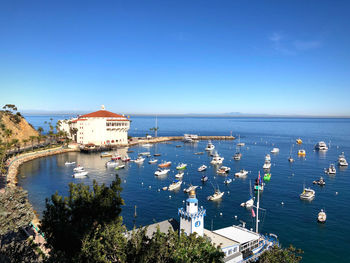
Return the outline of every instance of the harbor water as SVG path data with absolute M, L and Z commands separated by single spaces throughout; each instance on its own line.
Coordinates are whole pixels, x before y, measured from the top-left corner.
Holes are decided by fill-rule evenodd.
M 350 199 L 350 168 L 341 169 L 337 166 L 336 176 L 327 176 L 323 170 L 331 164 L 336 164 L 338 156 L 343 152 L 350 162 L 350 119 L 292 118 L 262 118 L 158 117 L 158 136 L 178 136 L 187 133 L 202 135 L 239 135 L 245 146 L 240 148 L 243 158 L 239 161 L 233 160 L 237 141 L 213 141 L 215 148 L 224 159 L 223 165 L 232 168 L 228 176 L 234 180 L 228 185 L 224 184 L 225 176 L 216 174 L 216 168 L 210 164 L 210 156 L 204 150 L 208 141 L 202 141 L 195 143 L 173 142 L 155 144 L 149 148 L 139 146 L 118 150 L 121 155 L 128 153 L 131 158 L 136 160 L 138 153 L 144 152 L 159 153 L 158 161 L 172 161 L 171 170 L 167 176 L 158 177 L 154 175 L 158 164 L 148 164 L 148 157 L 143 164 L 127 163 L 125 169 L 117 170 L 105 167 L 108 158 L 101 158 L 99 153 L 87 154 L 73 152 L 34 160 L 21 165 L 18 177 L 19 185 L 28 191 L 30 201 L 41 216 L 45 206 L 45 198 L 49 198 L 56 191 L 62 195 L 67 195 L 69 182 L 83 182 L 91 186 L 93 179 L 100 183 L 110 184 L 117 172 L 122 181 L 122 196 L 125 202 L 122 212 L 124 222 L 128 228 L 164 220 L 172 217 L 178 219 L 177 210 L 188 196 L 182 190 L 191 184 L 199 186 L 196 191 L 199 205 L 206 208 L 205 227 L 213 230 L 228 226 L 245 222 L 247 228 L 255 228 L 255 223 L 250 210 L 239 206 L 250 198 L 249 185 L 254 183 L 259 171 L 263 174 L 264 157 L 275 147 L 280 149 L 279 154 L 271 154 L 271 181 L 266 183 L 264 191 L 260 195 L 261 206 L 259 232 L 264 233 L 275 233 L 284 247 L 292 244 L 304 251 L 303 262 L 350 262 L 350 257 L 346 250 L 350 247 L 349 203 Z M 155 126 L 155 117 L 132 117 L 131 129 L 128 133 L 132 136 L 142 136 L 153 133 L 149 129 Z M 162 188 L 169 185 L 175 178 L 176 166 L 180 161 L 188 164 L 181 189 L 175 192 L 163 191 Z M 74 161 L 84 167 L 89 173 L 86 179 L 72 179 L 73 167 L 65 166 L 65 161 Z M 303 189 L 303 185 L 315 189 L 316 198 L 310 202 L 300 200 L 299 195 Z M 51 117 L 27 116 L 27 120 L 35 127 L 42 126 Z M 211 195 L 216 187 L 225 192 L 222 200 L 214 202 L 207 201 L 207 196 Z M 329 151 L 321 153 L 314 150 L 314 145 L 319 141 L 325 141 L 329 146 Z M 327 223 L 317 224 L 317 214 L 323 208 L 327 214 Z M 234 178 L 234 173 L 242 169 L 250 171 L 246 179 Z M 314 180 L 318 180 L 322 175 L 327 184 L 323 187 L 311 184 Z M 306 152 L 306 158 L 299 158 L 296 152 L 303 148 Z M 196 170 L 204 163 L 209 168 L 204 173 Z M 207 175 L 210 179 L 204 183 L 200 182 L 202 175 Z M 291 151 L 294 160 L 292 164 L 287 161 Z M 298 146 L 295 140 L 300 137 L 304 142 Z M 54 124 L 62 116 L 52 116 Z M 137 218 L 134 217 L 135 204 L 137 208 Z M 205 152 L 203 155 L 196 155 L 197 152 Z

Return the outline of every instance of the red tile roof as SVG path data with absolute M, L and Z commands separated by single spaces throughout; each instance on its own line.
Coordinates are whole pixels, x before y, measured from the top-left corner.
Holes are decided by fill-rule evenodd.
M 89 118 L 93 117 L 116 118 L 125 118 L 126 120 L 126 117 L 118 114 L 113 113 L 109 111 L 104 110 L 101 110 L 94 112 L 80 116 L 80 118 Z

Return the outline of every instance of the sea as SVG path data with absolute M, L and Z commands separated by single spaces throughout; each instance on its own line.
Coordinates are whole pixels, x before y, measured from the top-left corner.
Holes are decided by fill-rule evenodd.
M 158 117 L 158 136 L 178 136 L 187 133 L 201 135 L 232 135 L 240 138 L 240 142 L 244 142 L 245 146 L 238 149 L 236 145 L 238 140 L 232 141 L 213 141 L 216 150 L 224 159 L 223 165 L 232 168 L 228 176 L 234 181 L 227 185 L 223 184 L 226 177 L 216 173 L 216 168 L 210 164 L 211 156 L 204 150 L 208 142 L 186 143 L 178 141 L 156 144 L 149 148 L 139 146 L 117 150 L 122 155 L 127 153 L 134 160 L 140 152 L 148 152 L 161 154 L 157 160 L 172 162 L 171 170 L 167 176 L 158 177 L 154 175 L 158 164 L 149 164 L 147 159 L 140 165 L 131 162 L 123 169 L 116 171 L 112 168 L 105 168 L 108 158 L 101 158 L 99 153 L 88 154 L 78 153 L 69 153 L 37 159 L 23 164 L 19 171 L 19 185 L 28 191 L 29 199 L 40 216 L 45 208 L 45 199 L 57 192 L 61 195 L 67 195 L 69 182 L 92 185 L 93 180 L 109 185 L 117 173 L 121 179 L 125 204 L 122 208 L 123 223 L 130 229 L 134 226 L 146 225 L 171 218 L 178 218 L 178 208 L 183 207 L 187 195 L 182 190 L 191 184 L 199 186 L 196 191 L 199 205 L 206 209 L 205 228 L 214 230 L 232 225 L 245 224 L 247 228 L 255 230 L 255 220 L 250 210 L 239 205 L 248 200 L 251 194 L 256 195 L 250 189 L 259 173 L 263 176 L 264 172 L 262 168 L 265 157 L 275 147 L 280 149 L 279 154 L 271 154 L 271 181 L 266 183 L 264 190 L 260 195 L 259 233 L 275 233 L 284 247 L 292 245 L 304 251 L 302 262 L 350 262 L 350 255 L 347 251 L 350 247 L 350 204 L 350 168 L 337 169 L 336 175 L 330 176 L 323 172 L 331 164 L 337 164 L 337 158 L 343 151 L 350 162 L 350 119 L 340 118 L 305 118 L 205 117 Z M 154 135 L 150 128 L 155 127 L 155 117 L 131 116 L 131 128 L 128 135 L 137 136 Z M 188 164 L 181 188 L 177 191 L 163 191 L 162 188 L 169 185 L 175 179 L 176 165 L 181 162 Z M 36 128 L 40 126 L 47 130 L 48 126 L 44 121 L 55 124 L 57 120 L 70 116 L 26 116 L 27 120 Z M 82 179 L 72 178 L 73 167 L 65 166 L 65 161 L 74 161 L 84 167 L 89 173 L 89 177 Z M 314 189 L 316 193 L 315 199 L 311 201 L 301 201 L 299 196 L 305 186 Z M 214 193 L 215 187 L 225 192 L 222 200 L 214 202 L 208 201 L 207 197 Z M 314 145 L 320 141 L 326 142 L 330 149 L 325 152 L 314 151 Z M 328 216 L 325 224 L 317 224 L 317 214 L 322 208 Z M 250 171 L 246 179 L 234 178 L 234 173 L 242 169 Z M 313 180 L 318 180 L 322 175 L 327 183 L 323 188 L 313 184 Z M 243 154 L 240 161 L 236 161 L 232 158 L 237 149 Z M 209 168 L 204 173 L 196 170 L 204 163 Z M 298 149 L 306 150 L 306 157 L 297 157 Z M 210 179 L 204 183 L 200 182 L 202 175 L 207 175 Z M 300 146 L 296 144 L 296 138 L 301 138 L 303 142 Z M 295 159 L 294 163 L 287 162 L 290 155 Z M 197 152 L 205 152 L 203 155 L 196 155 Z

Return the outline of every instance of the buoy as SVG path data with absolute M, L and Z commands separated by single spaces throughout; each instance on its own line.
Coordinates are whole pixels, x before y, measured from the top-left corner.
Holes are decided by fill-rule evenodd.
M 160 189 L 158 189 L 158 192 L 160 192 Z
M 222 212 L 220 212 L 220 216 L 222 216 Z
M 169 195 L 169 198 L 171 198 L 171 195 Z
M 185 203 L 185 200 L 181 201 L 184 203 Z
M 145 183 L 142 182 L 141 184 L 143 185 Z
M 151 189 L 151 186 L 148 187 Z
M 124 183 L 126 183 L 126 180 L 124 180 Z
M 284 205 L 284 202 L 282 200 L 281 205 Z
M 336 195 L 338 195 L 338 192 L 335 192 Z
M 236 214 L 234 217 L 237 221 L 237 217 L 238 218 Z
M 230 194 L 230 191 L 227 191 L 228 194 Z

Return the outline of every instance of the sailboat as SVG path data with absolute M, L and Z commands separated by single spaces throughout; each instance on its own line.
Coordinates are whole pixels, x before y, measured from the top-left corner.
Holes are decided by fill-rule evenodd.
M 251 184 L 251 180 L 250 179 L 250 184 L 249 188 L 250 192 L 250 199 L 245 202 L 241 203 L 241 206 L 244 207 L 249 208 L 253 206 L 254 204 L 254 202 L 255 198 L 253 197 Z
M 236 152 L 233 157 L 234 160 L 240 160 L 242 156 L 241 152 L 240 151 L 240 146 L 239 148 L 237 144 L 236 151 Z
M 237 146 L 240 147 L 246 146 L 245 145 L 245 143 L 240 142 L 240 134 L 239 136 Z
M 290 163 L 294 162 L 294 159 L 292 157 L 292 147 L 295 145 L 293 144 L 290 149 L 290 154 L 288 160 Z

